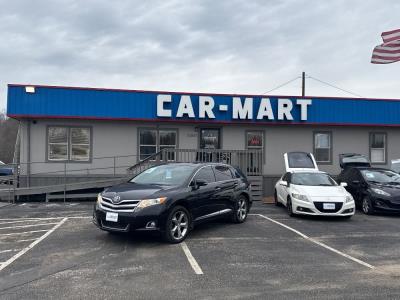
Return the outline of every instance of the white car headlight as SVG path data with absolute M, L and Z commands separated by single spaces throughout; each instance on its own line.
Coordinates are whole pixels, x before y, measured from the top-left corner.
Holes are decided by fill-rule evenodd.
M 372 191 L 377 194 L 380 195 L 389 196 L 387 197 L 391 196 L 390 194 L 380 189 L 376 188 L 371 188 Z
M 306 195 L 299 194 L 295 193 L 292 193 L 292 197 L 299 200 L 309 202 L 309 201 Z
M 165 202 L 167 198 L 165 197 L 159 197 L 161 198 L 147 199 L 141 200 L 137 206 L 136 205 L 135 211 L 138 211 L 142 209 L 150 206 L 157 205 L 165 203 Z
M 345 202 L 348 203 L 354 201 L 352 196 L 351 195 L 347 195 L 349 196 L 346 196 Z

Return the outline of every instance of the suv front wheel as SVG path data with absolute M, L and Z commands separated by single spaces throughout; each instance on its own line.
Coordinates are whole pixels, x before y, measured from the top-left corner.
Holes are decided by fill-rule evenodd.
M 232 221 L 235 223 L 242 223 L 246 220 L 248 211 L 248 202 L 246 197 L 242 195 L 240 195 L 237 199 L 235 205 L 234 211 L 232 215 Z
M 168 216 L 165 228 L 164 235 L 164 240 L 170 243 L 179 243 L 183 241 L 187 237 L 190 227 L 190 220 L 191 220 L 189 212 L 185 208 L 181 206 L 175 206 L 171 211 Z

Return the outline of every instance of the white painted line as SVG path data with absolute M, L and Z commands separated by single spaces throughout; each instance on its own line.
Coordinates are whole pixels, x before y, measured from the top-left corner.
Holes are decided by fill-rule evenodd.
M 34 222 L 45 221 L 48 219 L 43 220 L 41 219 L 31 220 L 27 219 L 23 219 L 23 220 L 14 221 L 0 222 L 0 225 L 12 224 L 17 223 L 30 222 Z
M 0 238 L 4 236 L 20 235 L 25 234 L 35 233 L 40 232 L 44 232 L 49 230 L 36 230 L 34 231 L 18 232 L 14 233 L 0 234 Z
M 42 241 L 52 233 L 69 219 L 67 218 L 63 218 L 60 222 L 47 232 L 39 238 L 30 244 L 30 245 L 23 249 L 5 262 L 0 266 L 0 271 L 1 271 L 16 260 L 17 259 L 23 255 L 35 246 Z
M 199 275 L 203 275 L 203 271 L 202 270 L 198 264 L 196 260 L 193 256 L 190 250 L 185 242 L 181 242 L 180 244 L 191 266 L 195 273 L 195 274 Z M 1 271 L 1 267 L 0 269 Z
M 27 239 L 14 241 L 14 243 L 20 242 L 24 242 L 33 241 L 37 239 L 38 238 L 34 238 L 32 239 Z
M 0 251 L 0 253 L 1 253 L 16 252 L 21 250 L 19 249 L 7 249 L 9 250 L 4 250 Z
M 28 221 L 45 220 L 57 219 L 61 219 L 64 217 L 39 217 L 27 218 L 23 218 L 19 217 L 21 218 L 12 218 L 4 219 L 0 219 L 0 221 L 15 221 L 13 220 L 20 221 L 18 220 L 24 221 Z
M 23 228 L 39 226 L 53 225 L 58 223 L 59 222 L 51 223 L 45 223 L 37 224 L 25 225 L 21 225 L 6 227 L 0 227 L 0 230 L 6 229 Z
M 375 267 L 361 260 L 349 255 L 342 252 L 312 238 L 289 226 L 261 214 L 248 214 L 251 215 L 258 216 L 270 221 L 287 229 L 295 233 L 305 239 L 322 247 L 335 253 L 351 260 L 359 264 L 371 269 L 375 269 Z

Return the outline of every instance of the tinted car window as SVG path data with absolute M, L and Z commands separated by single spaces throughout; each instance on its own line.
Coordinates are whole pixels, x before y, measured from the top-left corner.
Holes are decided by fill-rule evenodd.
M 215 172 L 216 180 L 219 181 L 229 180 L 233 178 L 232 175 L 231 171 L 230 171 L 229 167 L 225 166 L 215 166 L 214 168 Z
M 210 165 L 209 167 L 205 167 L 199 170 L 196 175 L 194 179 L 197 180 L 199 179 L 204 180 L 208 183 L 215 182 L 215 178 L 214 173 Z
M 337 185 L 335 181 L 327 174 L 323 173 L 296 173 L 292 174 L 292 183 L 296 185 L 315 186 L 335 186 Z

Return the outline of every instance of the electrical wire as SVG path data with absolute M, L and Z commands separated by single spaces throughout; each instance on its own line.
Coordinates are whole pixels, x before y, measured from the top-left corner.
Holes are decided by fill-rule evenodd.
M 326 85 L 339 90 L 347 93 L 357 97 L 362 97 L 360 98 L 364 97 L 360 95 L 344 89 L 329 83 L 313 77 L 307 74 L 308 76 L 305 78 L 309 78 Z
M 280 88 L 287 85 L 296 80 L 300 78 L 301 78 L 301 76 L 297 76 L 297 77 L 282 84 L 274 88 L 263 93 L 262 95 L 264 95 Z

